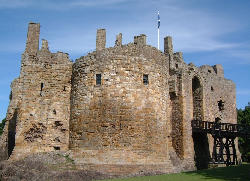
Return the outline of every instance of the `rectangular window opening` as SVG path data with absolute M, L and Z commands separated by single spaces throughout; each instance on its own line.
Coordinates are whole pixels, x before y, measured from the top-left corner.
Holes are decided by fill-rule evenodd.
M 101 85 L 101 74 L 96 74 L 96 85 Z
M 56 146 L 54 146 L 54 150 L 60 150 L 60 147 Z
M 143 83 L 144 85 L 148 85 L 149 84 L 148 75 L 149 74 L 143 74 Z

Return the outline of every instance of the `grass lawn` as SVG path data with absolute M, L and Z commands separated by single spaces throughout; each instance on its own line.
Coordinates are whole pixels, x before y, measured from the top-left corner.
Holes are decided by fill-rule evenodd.
M 237 166 L 224 167 L 209 169 L 196 171 L 179 173 L 180 174 L 169 174 L 154 176 L 150 176 L 138 177 L 122 179 L 112 179 L 109 181 L 196 181 L 200 180 L 219 181 L 233 181 L 237 180 L 242 181 L 250 181 L 250 164 L 245 164 Z

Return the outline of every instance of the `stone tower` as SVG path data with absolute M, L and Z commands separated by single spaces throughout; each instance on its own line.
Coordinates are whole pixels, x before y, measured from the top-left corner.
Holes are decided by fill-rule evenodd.
M 116 46 L 112 48 L 99 50 L 99 53 L 94 52 L 82 58 L 76 60 L 73 67 L 72 82 L 70 133 L 70 149 L 75 151 L 76 157 L 80 157 L 84 156 L 94 162 L 119 164 L 124 163 L 131 164 L 135 161 L 141 164 L 146 163 L 144 158 L 148 156 L 147 163 L 153 163 L 156 159 L 168 162 L 166 158 L 168 148 L 167 144 L 168 126 L 168 92 L 166 79 L 168 79 L 168 59 L 156 49 L 146 45 L 146 35 L 136 36 L 134 44 L 120 46 Z M 97 33 L 97 42 L 105 42 Z M 119 155 L 126 154 L 122 159 Z M 99 158 L 105 159 L 102 161 L 97 159 Z M 157 137 L 154 136 L 157 131 Z M 160 154 L 153 155 L 157 152 Z M 97 51 L 99 45 L 97 43 Z M 82 160 L 83 164 L 86 161 Z
M 26 52 L 30 55 L 36 55 L 39 49 L 39 42 L 40 28 L 40 24 L 38 23 L 31 23 L 33 22 L 29 23 L 27 37 L 26 43 L 26 47 L 25 52 Z
M 20 76 L 12 82 L 12 90 L 10 104 L 7 115 L 7 128 L 11 134 L 6 135 L 6 144 L 5 148 L 8 153 L 6 156 L 18 157 L 20 155 L 24 155 L 33 152 L 40 152 L 58 150 L 67 150 L 68 146 L 70 109 L 70 103 L 71 81 L 72 63 L 69 59 L 67 54 L 61 52 L 53 53 L 49 52 L 48 42 L 43 39 L 41 49 L 39 50 L 39 44 L 40 24 L 30 23 L 29 25 L 26 46 L 26 48 L 22 56 L 22 62 Z

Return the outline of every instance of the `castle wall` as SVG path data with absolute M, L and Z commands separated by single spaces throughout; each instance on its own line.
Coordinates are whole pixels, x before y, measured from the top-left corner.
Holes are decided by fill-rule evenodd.
M 223 69 L 221 65 L 210 66 L 206 65 L 205 66 L 197 67 L 192 64 L 187 65 L 183 60 L 181 53 L 178 52 L 173 54 L 173 58 L 170 61 L 170 71 L 181 72 L 182 87 L 183 105 L 183 123 L 184 155 L 184 159 L 188 157 L 190 159 L 195 157 L 194 144 L 194 140 L 190 139 L 192 136 L 191 120 L 196 119 L 213 122 L 219 118 L 220 122 L 231 123 L 237 124 L 236 109 L 235 86 L 233 82 L 224 78 L 224 73 Z M 213 139 L 211 135 L 208 135 L 206 139 L 207 139 L 209 147 L 207 148 L 209 153 L 209 157 L 212 158 L 213 146 Z M 201 88 L 194 90 L 193 86 L 195 77 L 196 77 L 201 85 Z M 179 81 L 175 80 L 174 87 L 178 87 L 178 82 Z M 238 148 L 236 148 L 238 157 L 240 160 L 240 154 Z M 173 77 L 176 76 L 174 72 Z M 204 149 L 202 153 L 205 153 Z M 201 159 L 204 161 L 204 158 Z M 171 51 L 170 56 L 171 58 Z M 178 90 L 177 88 L 174 89 Z M 237 139 L 236 142 L 237 145 Z
M 28 32 L 28 37 L 25 51 L 22 57 L 22 62 L 20 76 L 18 79 L 18 92 L 13 92 L 13 99 L 10 105 L 7 115 L 11 115 L 14 109 L 16 112 L 16 123 L 15 146 L 11 158 L 18 158 L 19 155 L 23 155 L 31 153 L 58 150 L 68 150 L 69 134 L 70 101 L 71 83 L 72 63 L 69 59 L 67 54 L 59 52 L 55 53 L 51 53 L 48 48 L 48 44 L 46 40 L 43 40 L 42 48 L 34 53 L 35 49 L 29 41 L 33 42 L 33 39 L 39 39 L 39 33 Z M 29 25 L 29 30 L 36 31 L 37 24 L 33 23 Z M 7 116 L 7 120 L 11 121 Z
M 168 60 L 154 48 L 147 46 L 141 47 L 141 43 L 106 49 L 101 52 L 95 52 L 77 60 L 73 67 L 72 84 L 72 90 L 70 130 L 70 149 L 75 150 L 87 150 L 93 154 L 98 151 L 98 157 L 94 155 L 93 162 L 106 163 L 152 163 L 156 161 L 162 162 L 167 160 L 168 150 L 167 142 L 168 120 L 169 114 L 167 110 L 169 105 L 168 98 L 168 85 L 166 80 L 168 79 Z M 96 85 L 96 74 L 101 74 L 101 85 Z M 148 75 L 148 85 L 143 84 L 143 74 Z M 130 153 L 132 157 L 128 156 Z
M 204 110 L 205 114 L 204 116 L 204 120 L 209 121 L 215 121 L 216 118 L 218 118 L 223 122 L 232 123 L 236 124 L 237 123 L 236 114 L 236 105 L 235 84 L 230 80 L 225 79 L 223 73 L 219 74 L 219 71 L 217 74 L 217 71 L 216 66 L 220 66 L 218 65 L 217 65 L 213 67 L 209 66 L 204 66 L 200 67 L 201 74 L 203 75 L 204 83 L 203 81 L 204 87 L 204 95 L 206 98 L 204 104 L 205 108 Z
M 192 79 L 189 78 L 192 77 L 188 74 L 185 62 L 183 60 L 181 51 L 174 53 L 173 51 L 172 38 L 167 36 L 164 40 L 164 52 L 169 58 L 170 80 L 169 78 L 170 90 L 169 88 L 170 95 L 170 99 L 172 104 L 170 108 L 171 108 L 171 126 L 172 134 L 171 132 L 172 141 L 172 145 L 176 154 L 181 160 L 182 165 L 186 169 L 194 169 L 194 147 L 192 137 L 192 132 L 191 121 L 193 118 L 193 111 L 192 88 Z
M 20 81 L 18 78 L 14 80 L 11 85 L 11 90 L 9 98 L 10 100 L 6 116 L 6 121 L 3 133 L 0 138 L 0 161 L 8 159 L 13 150 L 13 144 L 15 144 L 15 137 L 16 129 L 17 115 L 19 111 L 19 106 L 21 99 L 21 86 Z M 13 139 L 14 137 L 14 141 Z
M 183 134 L 183 103 L 182 90 L 182 86 L 181 75 L 177 72 L 171 72 L 171 78 L 169 82 L 174 88 L 171 90 L 170 88 L 170 97 L 171 105 L 170 103 L 171 113 L 171 118 L 170 116 L 171 124 L 171 129 L 172 145 L 175 151 L 179 158 L 183 159 L 184 155 Z
M 69 120 L 70 108 L 70 96 L 71 86 L 70 82 L 71 78 L 71 63 L 66 54 L 60 53 L 52 55 L 51 53 L 51 59 L 44 59 L 44 53 L 39 52 L 38 60 L 25 60 L 22 66 L 22 70 L 20 78 L 23 82 L 22 90 L 23 89 L 22 101 L 19 108 L 20 110 L 18 124 L 17 128 L 18 128 L 15 151 L 18 153 L 21 152 L 33 152 L 52 151 L 56 149 L 64 150 L 68 149 Z
M 226 123 L 230 123 L 237 124 L 236 98 L 236 94 L 235 84 L 230 80 L 224 78 L 224 73 L 223 69 L 221 65 L 217 65 L 213 66 L 201 66 L 200 71 L 203 76 L 204 82 L 204 98 L 205 96 L 204 105 L 204 121 L 214 121 L 218 120 L 219 122 Z M 211 135 L 208 135 L 210 155 L 212 158 L 213 146 L 213 139 Z M 236 144 L 236 150 L 239 161 L 241 157 L 238 147 L 238 138 L 235 142 Z

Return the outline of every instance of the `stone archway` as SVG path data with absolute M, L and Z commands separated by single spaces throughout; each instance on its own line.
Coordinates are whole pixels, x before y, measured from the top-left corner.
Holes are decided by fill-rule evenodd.
M 204 169 L 208 168 L 209 156 L 209 151 L 208 138 L 206 133 L 194 133 L 193 131 L 192 136 L 193 138 L 195 155 L 194 158 L 197 169 Z M 203 120 L 203 89 L 200 81 L 198 77 L 196 75 L 192 80 L 192 87 L 193 107 L 193 119 L 196 120 Z

